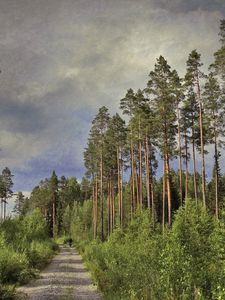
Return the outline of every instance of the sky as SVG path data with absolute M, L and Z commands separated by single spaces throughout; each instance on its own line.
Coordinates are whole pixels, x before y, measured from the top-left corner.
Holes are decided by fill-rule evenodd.
M 148 80 L 148 74 L 153 69 L 157 57 L 163 55 L 171 66 L 183 77 L 188 54 L 195 48 L 201 53 L 205 71 L 213 60 L 213 53 L 220 47 L 218 34 L 220 20 L 225 18 L 225 0 L 217 0 L 100 0 L 0 0 L 0 160 L 0 168 L 9 167 L 14 175 L 14 191 L 30 191 L 43 178 L 49 177 L 54 169 L 58 175 L 82 177 L 85 171 L 83 164 L 83 154 L 92 120 L 101 106 L 106 105 L 112 114 L 118 111 L 119 102 L 129 88 L 144 88 Z M 208 161 L 207 169 L 211 167 Z

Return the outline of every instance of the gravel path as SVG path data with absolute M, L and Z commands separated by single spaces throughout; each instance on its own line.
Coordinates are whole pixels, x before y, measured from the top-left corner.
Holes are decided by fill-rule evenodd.
M 19 288 L 18 292 L 26 295 L 25 299 L 30 300 L 45 300 L 49 299 L 68 300 L 72 299 L 79 300 L 99 300 L 103 298 L 97 290 L 97 287 L 93 285 L 90 274 L 83 264 L 81 256 L 74 249 L 67 246 L 60 246 L 60 253 L 56 256 L 53 259 L 49 266 L 40 274 L 40 278 L 36 280 L 25 286 Z

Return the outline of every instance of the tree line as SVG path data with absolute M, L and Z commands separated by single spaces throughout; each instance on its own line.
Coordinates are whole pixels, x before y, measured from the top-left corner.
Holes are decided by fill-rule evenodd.
M 30 197 L 25 197 L 22 192 L 18 192 L 15 201 L 14 212 L 15 214 L 23 217 L 29 212 L 33 211 L 35 208 L 39 209 L 45 219 L 48 230 L 50 236 L 54 238 L 65 233 L 66 221 L 64 223 L 65 216 L 67 212 L 71 210 L 75 202 L 82 203 L 86 199 L 90 199 L 90 182 L 85 178 L 79 183 L 75 177 L 71 177 L 67 178 L 64 176 L 58 177 L 55 171 L 53 171 L 51 176 L 40 181 L 38 185 L 34 187 L 31 193 Z
M 224 204 L 224 195 L 220 165 L 221 150 L 224 146 L 224 139 L 225 131 L 224 124 L 225 95 L 224 91 L 225 75 L 225 20 L 222 20 L 220 26 L 220 37 L 221 47 L 214 55 L 214 62 L 209 68 L 208 76 L 202 72 L 201 54 L 194 50 L 189 54 L 186 64 L 186 72 L 184 78 L 180 78 L 176 70 L 172 69 L 165 58 L 161 56 L 157 59 L 154 69 L 150 73 L 145 89 L 134 91 L 131 87 L 120 102 L 120 108 L 127 121 L 126 123 L 118 113 L 111 117 L 108 110 L 105 106 L 101 107 L 93 121 L 84 155 L 85 166 L 87 170 L 86 174 L 92 184 L 93 216 L 93 233 L 94 237 L 100 236 L 103 241 L 106 236 L 104 227 L 109 235 L 117 225 L 123 228 L 126 217 L 131 218 L 136 211 L 146 207 L 150 210 L 154 220 L 161 222 L 164 228 L 166 223 L 171 226 L 173 212 L 188 198 L 194 198 L 196 202 L 201 201 L 205 208 L 209 208 L 215 216 L 219 219 L 221 209 Z M 208 184 L 206 180 L 206 161 L 209 149 L 213 149 L 213 160 L 212 180 Z M 161 180 L 161 199 L 157 196 L 159 183 L 156 178 L 156 172 L 160 160 L 162 162 L 163 174 Z M 177 165 L 178 174 L 170 167 L 173 159 Z M 176 198 L 174 183 L 178 175 L 178 187 Z M 129 205 L 125 202 L 124 193 L 129 193 Z M 198 169 L 196 160 L 200 160 L 202 169 Z M 107 218 L 107 226 L 104 225 Z

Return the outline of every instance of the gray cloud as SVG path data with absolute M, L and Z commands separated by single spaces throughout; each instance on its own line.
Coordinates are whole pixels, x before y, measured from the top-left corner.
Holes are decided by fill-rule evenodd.
M 171 1 L 93 0 L 66 0 L 9 0 L 0 2 L 0 68 L 2 72 L 0 76 L 0 143 L 2 150 L 0 154 L 0 162 L 2 166 L 8 165 L 18 173 L 18 181 L 23 177 L 22 189 L 27 190 L 24 177 L 39 178 L 44 165 L 46 171 L 58 165 L 59 173 L 63 168 L 63 163 L 69 169 L 73 169 L 77 176 L 81 176 L 82 164 L 82 154 L 91 121 L 99 106 L 107 105 L 113 113 L 118 109 L 119 99 L 123 97 L 128 88 L 142 88 L 146 85 L 148 72 L 154 67 L 155 58 L 162 54 L 168 59 L 169 64 L 183 75 L 185 70 L 185 61 L 190 51 L 196 48 L 201 52 L 205 70 L 212 61 L 214 51 L 219 48 L 218 34 L 219 20 L 225 16 L 224 1 L 191 1 L 177 0 Z M 71 161 L 69 168 L 66 157 Z

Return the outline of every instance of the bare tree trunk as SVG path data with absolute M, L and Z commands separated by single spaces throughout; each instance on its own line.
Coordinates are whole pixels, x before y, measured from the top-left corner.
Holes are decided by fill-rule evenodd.
M 111 210 L 111 204 L 110 189 L 110 181 L 108 181 L 108 195 L 107 200 L 108 216 L 108 238 L 109 238 L 111 231 L 111 212 L 110 214 Z
M 135 210 L 136 205 L 134 204 L 136 203 L 135 196 L 135 179 L 134 162 L 134 155 L 133 142 L 131 138 L 131 192 L 132 196 L 131 205 L 131 216 L 132 216 Z
M 140 132 L 140 117 L 139 120 L 139 195 L 140 207 L 142 210 L 143 203 L 142 186 L 142 146 Z
M 215 154 L 214 152 L 215 162 L 215 213 L 217 220 L 219 216 L 218 196 L 218 181 L 219 175 L 218 177 L 219 170 L 218 155 L 217 142 L 217 138 L 216 131 L 214 128 L 214 148 Z
M 187 134 L 186 129 L 184 135 L 185 133 L 185 199 L 189 198 L 188 197 L 188 149 L 187 138 Z
M 112 202 L 112 232 L 115 226 L 115 204 L 114 189 L 114 184 L 112 181 L 111 188 Z
M 121 154 L 120 161 L 120 172 L 121 170 L 120 179 L 120 195 L 121 193 L 120 202 L 120 219 L 121 229 L 123 226 L 124 213 L 123 208 L 123 166 L 122 153 L 120 150 L 120 156 Z
M 151 203 L 150 186 L 150 181 L 149 176 L 150 178 L 149 174 L 150 176 L 149 167 L 149 155 L 148 138 L 146 134 L 145 143 L 145 164 L 146 178 L 146 182 L 147 198 L 147 204 L 149 211 L 151 207 Z
M 140 193 L 139 195 L 139 178 L 137 170 L 136 171 L 136 188 L 137 202 L 137 207 L 140 208 L 140 204 L 139 197 Z
M 103 155 L 101 150 L 100 165 L 100 189 L 101 205 L 101 239 L 103 242 L 104 238 L 104 207 L 103 190 Z
M 149 172 L 150 188 L 151 198 L 152 214 L 152 218 L 154 224 L 155 216 L 155 212 L 154 195 L 154 188 L 153 179 L 152 162 L 152 148 L 151 143 L 150 143 L 148 151 L 149 157 Z
M 98 234 L 97 230 L 98 220 L 98 176 L 96 173 L 95 184 L 95 219 L 96 217 L 95 222 L 95 238 L 97 238 L 97 234 Z
M 194 184 L 194 188 L 195 200 L 197 204 L 198 195 L 197 188 L 196 168 L 196 161 L 195 148 L 195 144 L 194 127 L 194 122 L 192 118 L 192 150 L 193 168 Z
M 117 178 L 118 194 L 118 210 L 120 226 L 121 226 L 121 177 L 120 179 L 121 175 L 121 171 L 120 154 L 119 147 L 117 147 L 117 176 L 118 174 Z
M 170 177 L 170 173 L 169 156 L 167 152 L 166 155 L 166 175 L 167 189 L 168 205 L 168 223 L 170 227 L 171 225 L 172 221 L 172 217 L 171 200 L 171 190 Z
M 181 206 L 183 203 L 183 191 L 182 180 L 183 182 L 182 177 L 182 153 L 181 142 L 181 138 L 180 121 L 180 112 L 179 108 L 177 108 L 178 122 L 178 140 L 179 156 L 179 184 L 180 192 L 179 190 L 180 196 Z
M 205 168 L 205 160 L 204 145 L 203 126 L 203 112 L 201 96 L 199 80 L 199 77 L 197 77 L 197 93 L 199 104 L 199 117 L 200 135 L 201 150 L 202 168 L 202 188 L 203 204 L 205 208 L 206 206 L 206 187 Z
M 93 236 L 94 240 L 96 238 L 95 231 L 95 224 L 96 220 L 95 209 L 95 187 L 93 183 L 92 192 L 92 208 L 93 224 Z
M 109 186 L 109 190 L 110 204 L 110 233 L 114 232 L 113 231 L 113 205 L 112 190 L 112 179 L 110 178 Z
M 162 216 L 162 223 L 163 231 L 164 233 L 165 223 L 165 206 L 166 190 L 166 166 L 165 157 L 164 155 L 163 164 L 163 201 Z

